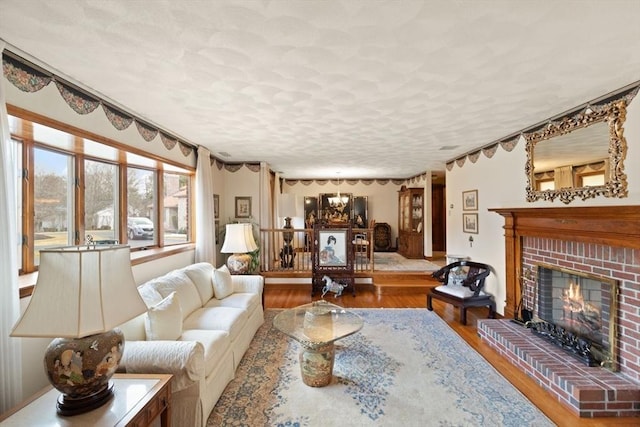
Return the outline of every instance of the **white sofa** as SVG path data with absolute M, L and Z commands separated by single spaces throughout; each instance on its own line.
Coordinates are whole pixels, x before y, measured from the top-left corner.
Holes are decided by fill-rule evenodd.
M 197 263 L 169 273 L 138 286 L 138 290 L 148 307 L 148 312 L 120 326 L 126 341 L 119 371 L 131 373 L 169 373 L 174 375 L 172 383 L 172 424 L 178 426 L 203 426 L 225 387 L 234 377 L 235 371 L 257 330 L 263 322 L 263 277 L 258 275 L 230 275 L 226 267 L 216 269 L 209 263 Z

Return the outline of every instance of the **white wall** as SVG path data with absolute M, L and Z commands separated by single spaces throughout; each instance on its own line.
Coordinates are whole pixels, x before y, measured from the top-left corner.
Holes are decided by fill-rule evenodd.
M 506 293 L 505 272 L 504 217 L 487 210 L 490 208 L 525 207 L 560 207 L 618 205 L 640 205 L 640 164 L 636 161 L 640 156 L 640 102 L 637 98 L 628 107 L 626 121 L 624 125 L 628 148 L 627 156 L 624 163 L 628 181 L 629 196 L 625 198 L 609 198 L 601 197 L 584 201 L 576 199 L 567 205 L 557 200 L 553 202 L 539 201 L 531 203 L 526 201 L 526 184 L 525 165 L 526 161 L 525 140 L 521 137 L 513 151 L 507 152 L 499 146 L 493 158 L 488 158 L 482 153 L 475 164 L 467 158 L 462 168 L 454 163 L 452 170 L 446 172 L 447 228 L 447 253 L 469 256 L 473 260 L 491 265 L 494 269 L 493 274 L 487 279 L 486 290 L 495 296 L 498 313 L 504 313 Z M 478 234 L 462 233 L 462 191 L 478 189 L 478 211 L 479 221 Z M 469 236 L 473 236 L 473 245 L 468 241 Z
M 343 180 L 338 185 L 327 181 L 323 186 L 315 181 L 308 185 L 304 185 L 300 181 L 291 185 L 286 182 L 283 186 L 283 193 L 296 194 L 301 210 L 305 196 L 316 197 L 323 193 L 335 193 L 339 191 L 342 193 L 350 193 L 354 196 L 366 196 L 368 199 L 368 220 L 374 220 L 381 223 L 387 223 L 391 226 L 392 232 L 392 245 L 395 246 L 396 238 L 398 234 L 398 192 L 401 186 L 389 181 L 384 184 L 374 182 L 368 185 L 361 182 L 350 184 Z M 294 221 L 294 225 L 299 228 L 304 228 L 304 224 L 302 219 L 303 213 L 301 212 L 300 217 Z

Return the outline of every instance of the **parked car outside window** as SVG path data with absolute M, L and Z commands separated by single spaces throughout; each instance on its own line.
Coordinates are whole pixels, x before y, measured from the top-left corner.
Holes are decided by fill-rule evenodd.
M 128 226 L 128 235 L 129 239 L 153 239 L 154 235 L 154 226 L 153 222 L 149 219 L 144 217 L 130 217 L 127 222 Z

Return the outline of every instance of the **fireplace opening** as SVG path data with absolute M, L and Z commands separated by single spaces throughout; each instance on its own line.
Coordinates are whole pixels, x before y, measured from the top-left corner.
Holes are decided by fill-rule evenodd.
M 532 331 L 564 349 L 590 366 L 602 366 L 613 371 L 617 371 L 616 322 L 618 286 L 617 280 L 543 264 L 537 264 L 536 320 L 531 323 Z

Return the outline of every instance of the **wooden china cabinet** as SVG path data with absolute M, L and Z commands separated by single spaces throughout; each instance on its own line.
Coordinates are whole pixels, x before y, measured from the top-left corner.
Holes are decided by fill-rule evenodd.
M 424 239 L 423 235 L 424 229 L 423 219 L 424 205 L 424 188 L 407 188 L 403 186 L 399 192 L 399 224 L 398 247 L 397 252 L 407 258 L 421 259 L 424 258 Z

